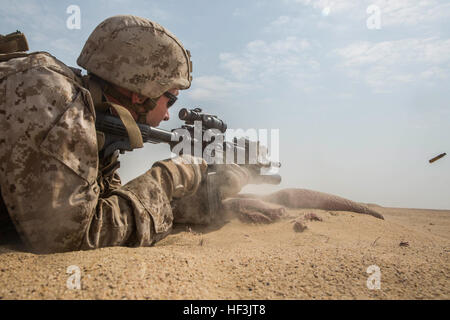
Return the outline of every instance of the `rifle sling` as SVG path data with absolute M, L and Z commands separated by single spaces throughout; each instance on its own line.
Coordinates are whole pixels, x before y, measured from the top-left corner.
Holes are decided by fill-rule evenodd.
M 143 148 L 143 141 L 141 132 L 136 122 L 133 118 L 129 111 L 124 107 L 114 103 L 102 101 L 103 94 L 103 90 L 101 84 L 92 76 L 88 75 L 88 76 L 83 77 L 83 81 L 86 87 L 87 86 L 90 93 L 96 110 L 101 112 L 105 112 L 111 108 L 115 110 L 119 116 L 126 129 L 130 142 L 130 146 L 132 149 L 139 148 Z M 104 133 L 97 132 L 98 141 L 99 145 L 99 151 L 103 147 L 105 140 Z
M 107 106 L 110 107 L 116 111 L 118 115 L 125 127 L 129 137 L 130 145 L 132 149 L 139 148 L 143 148 L 143 141 L 141 132 L 136 122 L 133 118 L 130 112 L 124 107 L 114 103 L 108 102 L 103 102 L 100 106 L 100 108 Z

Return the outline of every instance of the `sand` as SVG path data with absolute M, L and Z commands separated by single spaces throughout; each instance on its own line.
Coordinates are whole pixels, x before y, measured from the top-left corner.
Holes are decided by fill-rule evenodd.
M 41 255 L 29 253 L 16 246 L 0 246 L 0 299 L 7 299 L 450 299 L 450 211 L 435 210 L 384 208 L 377 205 L 376 209 L 384 215 L 385 220 L 351 212 L 332 212 L 321 210 L 289 210 L 290 218 L 266 225 L 246 224 L 231 216 L 225 225 L 205 228 L 184 225 L 176 226 L 173 233 L 154 247 L 148 248 L 135 248 L 117 247 L 86 251 Z M 293 220 L 307 213 L 315 213 L 322 221 L 306 221 L 307 230 L 295 233 Z M 366 270 L 374 264 L 380 271 L 380 289 L 368 289 L 367 280 L 371 276 Z M 75 276 L 67 273 L 68 266 L 78 266 L 80 273 L 80 289 L 69 289 L 67 285 Z

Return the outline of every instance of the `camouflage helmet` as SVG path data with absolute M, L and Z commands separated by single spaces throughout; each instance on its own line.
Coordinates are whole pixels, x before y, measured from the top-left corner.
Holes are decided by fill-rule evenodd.
M 192 64 L 189 53 L 175 36 L 159 24 L 146 19 L 130 15 L 117 15 L 109 18 L 100 23 L 91 34 L 85 44 L 80 55 L 77 60 L 77 64 L 99 77 L 109 82 L 132 91 L 151 98 L 157 98 L 170 89 L 186 89 L 190 87 L 191 81 Z

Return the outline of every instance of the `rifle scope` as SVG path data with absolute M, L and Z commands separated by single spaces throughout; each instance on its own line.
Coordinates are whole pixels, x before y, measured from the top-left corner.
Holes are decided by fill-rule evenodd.
M 198 108 L 188 110 L 190 109 L 182 108 L 179 113 L 179 119 L 184 121 L 189 124 L 194 124 L 194 121 L 201 121 L 204 128 L 209 129 L 217 129 L 224 134 L 227 129 L 227 124 L 214 115 L 202 113 L 202 109 Z

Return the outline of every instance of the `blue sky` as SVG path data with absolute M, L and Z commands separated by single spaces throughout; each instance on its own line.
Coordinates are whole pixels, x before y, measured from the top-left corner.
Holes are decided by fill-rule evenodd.
M 118 14 L 135 14 L 158 22 L 175 34 L 192 53 L 194 80 L 190 89 L 182 92 L 179 101 L 173 107 L 171 120 L 163 124 L 163 128 L 169 129 L 182 124 L 176 117 L 180 108 L 198 106 L 225 119 L 230 128 L 280 129 L 281 186 L 246 187 L 246 191 L 272 191 L 288 187 L 307 188 L 335 194 L 357 201 L 378 203 L 387 206 L 450 209 L 450 160 L 449 155 L 430 165 L 427 160 L 438 154 L 450 151 L 450 108 L 449 104 L 450 38 L 450 3 L 446 0 L 381 0 L 359 1 L 352 0 L 206 1 L 133 1 L 129 0 L 73 1 L 3 1 L 0 10 L 0 33 L 5 34 L 18 29 L 26 33 L 32 51 L 48 51 L 68 65 L 76 66 L 76 59 L 90 32 L 105 18 Z M 167 145 L 149 146 L 122 157 L 121 176 L 126 182 L 147 170 L 153 162 L 170 155 Z M 71 5 L 79 5 L 81 12 L 81 29 L 68 29 L 66 8 Z M 375 21 L 374 10 L 367 12 L 369 5 L 379 11 L 380 29 L 368 29 L 368 23 Z

